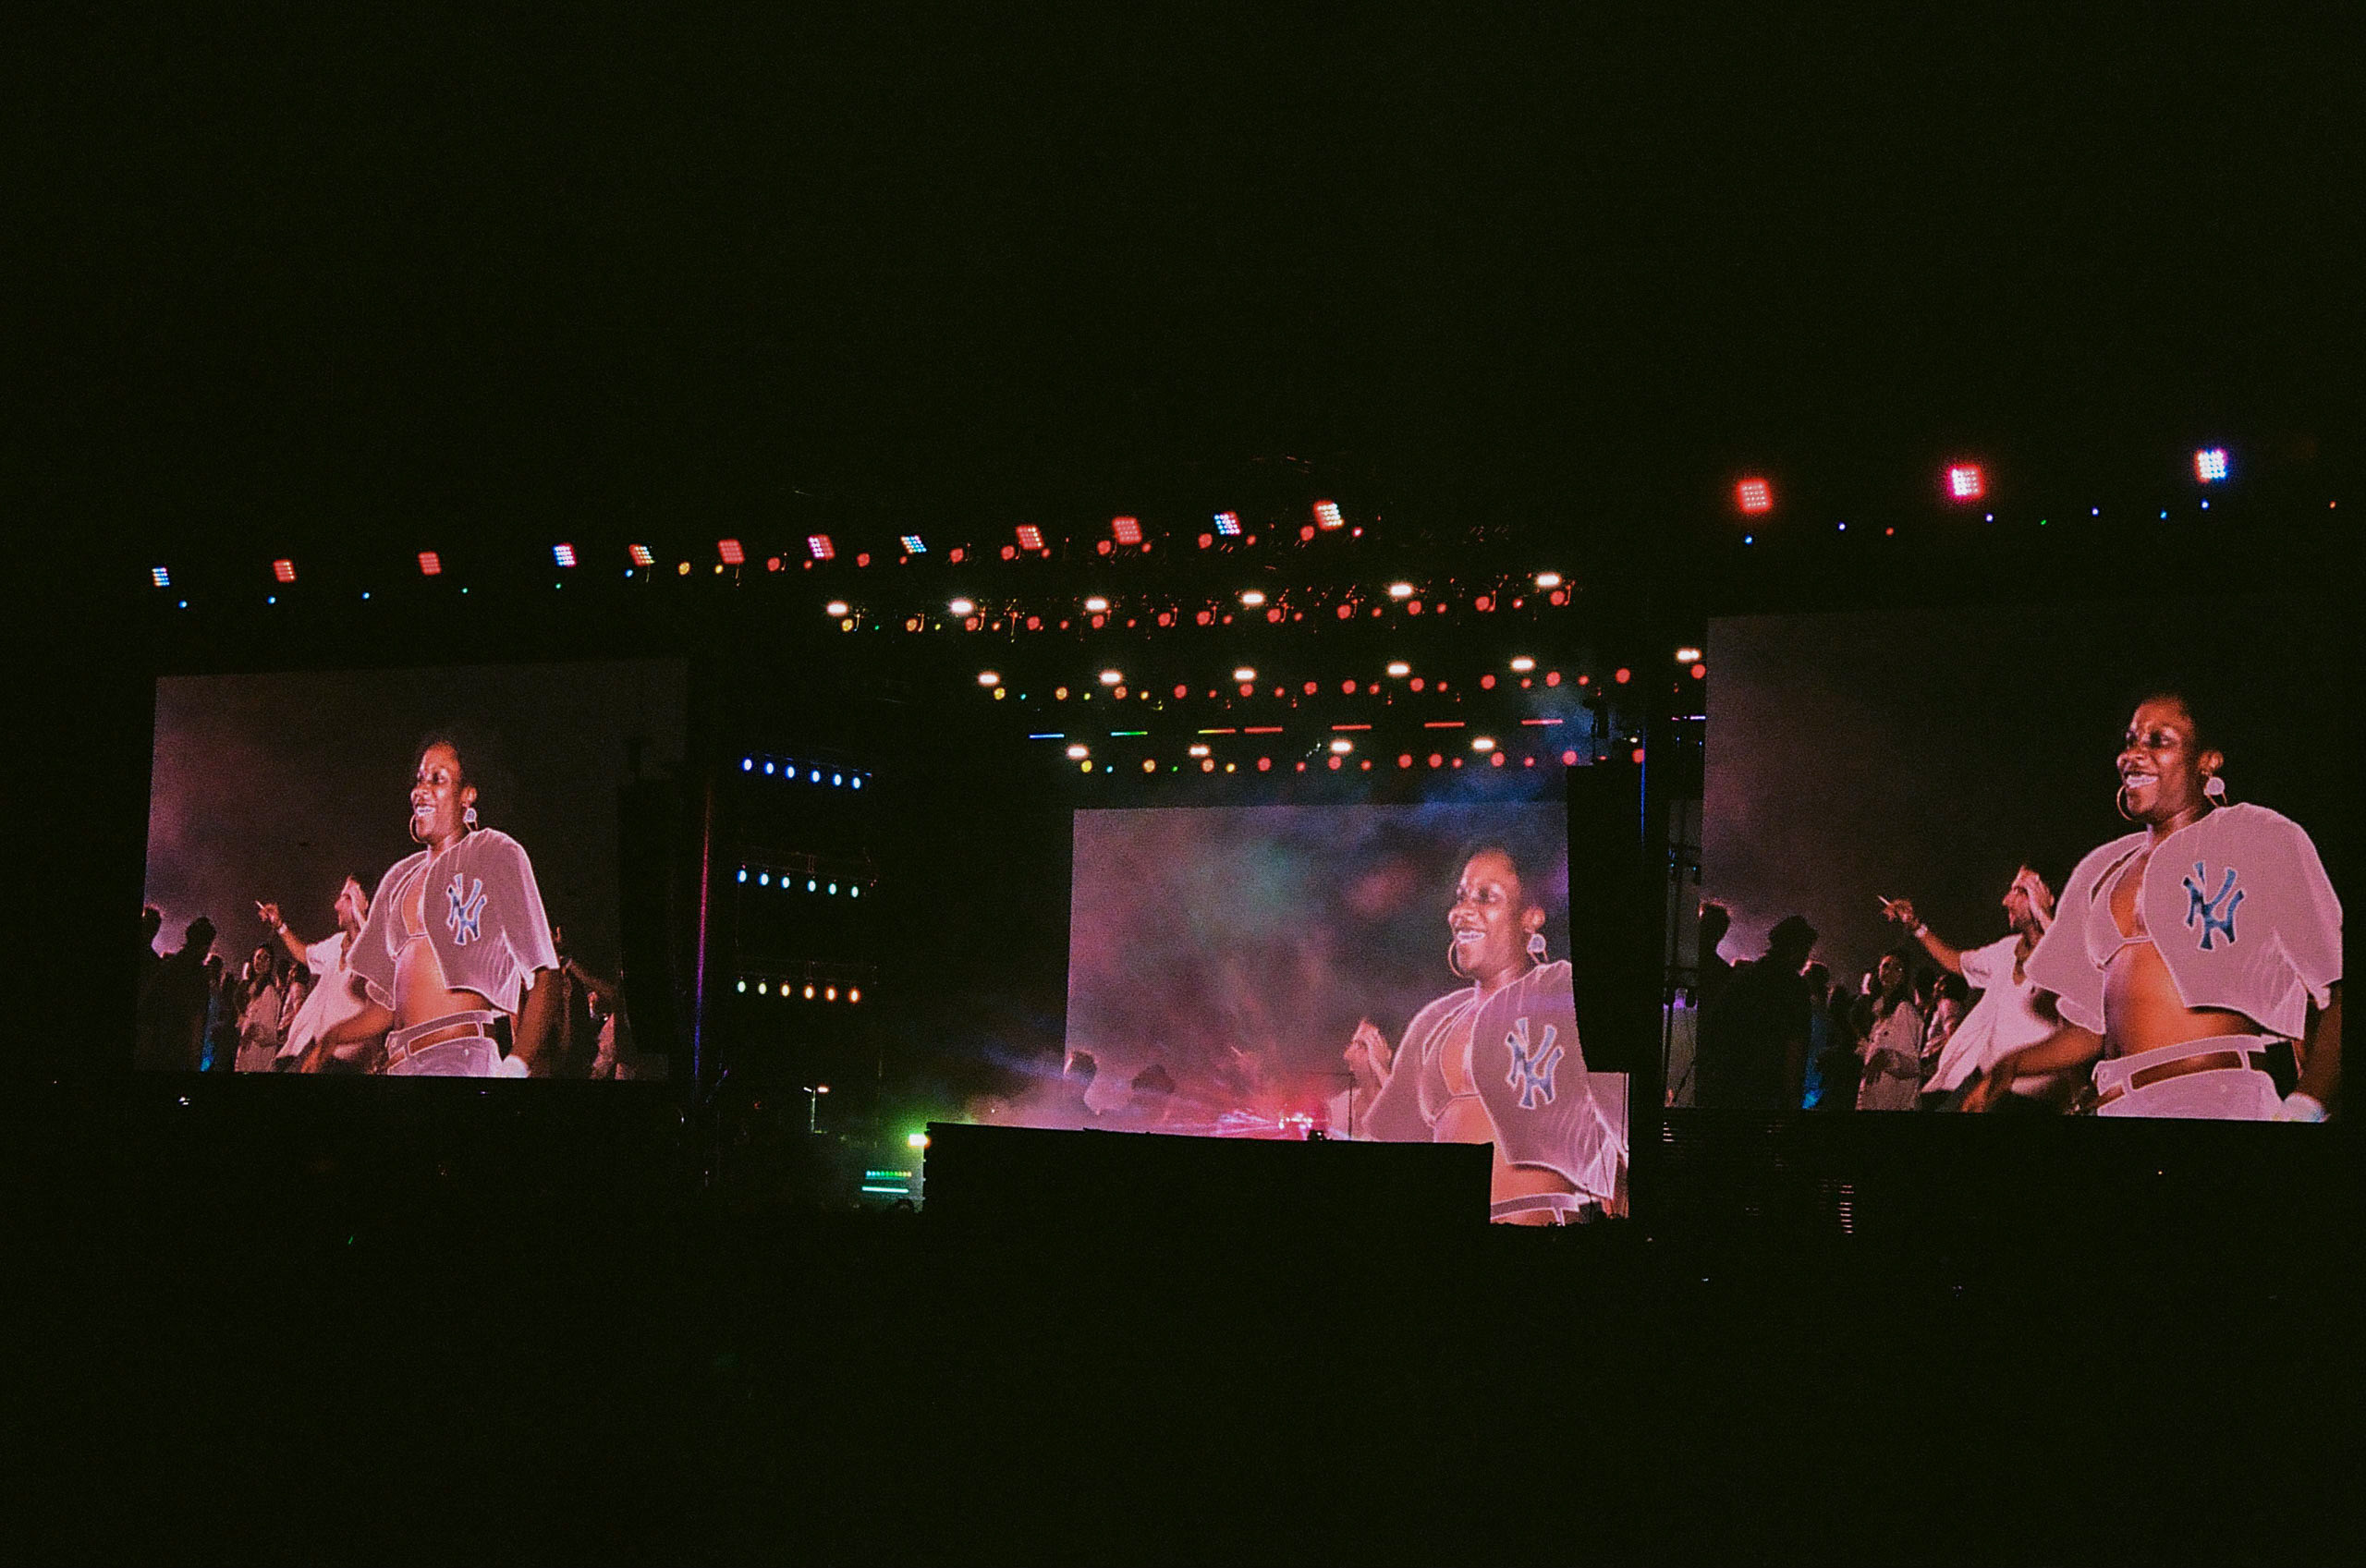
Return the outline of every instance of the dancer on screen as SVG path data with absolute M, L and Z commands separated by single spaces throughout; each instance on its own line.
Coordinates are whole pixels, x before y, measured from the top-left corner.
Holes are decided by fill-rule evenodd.
M 383 1072 L 396 1076 L 547 1076 L 555 990 L 540 980 L 560 964 L 531 863 L 523 847 L 505 833 L 477 825 L 478 789 L 460 745 L 440 735 L 421 746 L 410 796 L 409 835 L 425 847 L 388 870 L 369 905 L 369 916 L 354 942 L 350 965 L 366 988 L 367 1005 L 324 1035 L 308 1066 L 340 1046 L 384 1035 Z
M 2095 1110 L 2104 1115 L 2320 1122 L 2337 1100 L 2340 1078 L 2341 911 L 2312 841 L 2296 822 L 2261 806 L 2225 804 L 2224 757 L 2184 695 L 2163 692 L 2136 708 L 2118 760 L 2118 810 L 2142 830 L 2104 845 L 2083 858 L 2068 881 L 2055 918 L 2023 966 L 2029 980 L 2053 995 L 2060 1025 L 2048 1039 L 2000 1058 L 1964 1102 L 1967 1110 L 1989 1110 L 2025 1076 L 2092 1066 Z M 2297 1066 L 2297 1087 L 2280 1094 L 2277 1077 Z
M 1368 1019 L 1360 1025 L 1345 1055 L 1371 1108 L 1357 1133 L 1373 1140 L 1490 1143 L 1494 1149 L 1490 1217 L 1510 1223 L 1564 1223 L 1592 1205 L 1614 1206 L 1622 1200 L 1625 1134 L 1596 1096 L 1579 1040 L 1568 962 L 1544 962 L 1544 910 L 1509 850 L 1491 845 L 1468 857 L 1449 912 L 1448 966 L 1470 984 L 1426 1004 L 1410 1021 L 1399 1052 Z

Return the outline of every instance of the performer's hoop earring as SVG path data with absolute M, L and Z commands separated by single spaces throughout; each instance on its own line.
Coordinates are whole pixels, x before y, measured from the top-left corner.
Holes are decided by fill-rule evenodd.
M 1472 978 L 1462 967 L 1458 961 L 1458 943 L 1450 938 L 1446 956 L 1448 966 L 1451 972 L 1460 978 L 1467 979 Z
M 1545 960 L 1548 946 L 1541 930 L 1531 934 L 1526 944 L 1527 953 L 1538 963 L 1542 965 Z
M 2214 773 L 2206 778 L 2203 789 L 2204 796 L 2214 807 L 2226 805 L 2226 785 L 2224 778 Z
M 2132 822 L 2140 820 L 2128 808 L 2127 803 L 2128 787 L 2124 783 L 2115 796 L 2115 805 L 2118 814 L 2126 820 Z
M 476 810 L 472 805 L 464 809 L 463 818 L 464 824 L 468 827 L 472 829 L 478 826 L 478 818 Z

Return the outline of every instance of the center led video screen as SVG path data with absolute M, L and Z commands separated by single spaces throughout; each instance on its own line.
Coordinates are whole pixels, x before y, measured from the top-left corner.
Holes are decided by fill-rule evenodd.
M 201 675 L 157 681 L 133 1065 L 152 1072 L 603 1079 L 665 1077 L 669 1063 L 638 1049 L 624 1002 L 619 882 L 620 790 L 678 767 L 684 755 L 686 666 L 674 660 Z
M 2314 604 L 2229 599 L 2214 602 L 2129 602 L 1733 619 L 1710 626 L 1698 942 L 1681 957 L 1691 1007 L 1668 1065 L 1671 1102 L 1710 1109 L 2316 1122 L 2339 1114 L 2343 777 L 2323 754 L 2347 712 L 2339 627 Z
M 1228 1136 L 1306 1136 L 1494 1145 L 1493 1217 L 1512 1223 L 1554 1223 L 1624 1209 L 1628 1076 L 1589 1070 L 1567 946 L 1569 879 L 1565 807 L 1552 803 L 1084 810 L 1075 816 L 1065 1075 L 1014 1112 L 1034 1124 Z

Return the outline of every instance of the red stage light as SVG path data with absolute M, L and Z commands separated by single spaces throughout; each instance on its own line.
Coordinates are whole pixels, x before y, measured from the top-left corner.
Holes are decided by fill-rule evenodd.
M 1001 547 L 1000 554 L 1002 559 L 1006 561 L 1015 560 L 1018 551 L 1018 546 L 1006 544 Z
M 638 543 L 628 545 L 628 556 L 636 566 L 646 567 L 653 565 L 653 555 L 647 546 Z
M 716 546 L 720 559 L 726 565 L 736 566 L 745 564 L 745 553 L 739 541 L 732 538 L 718 540 Z
M 1200 548 L 1205 549 L 1211 547 L 1213 541 L 1212 535 L 1204 532 L 1198 536 L 1198 543 Z
M 1495 676 L 1491 673 L 1483 675 L 1479 681 L 1482 689 L 1491 689 L 1496 685 Z
M 1696 680 L 1705 677 L 1706 671 L 1705 664 L 1697 662 L 1690 666 L 1690 676 Z
M 281 583 L 293 583 L 296 579 L 296 573 L 292 559 L 281 558 L 273 561 L 273 571 L 274 578 Z
M 1631 762 L 1640 766 L 1645 760 L 1645 752 L 1643 748 L 1638 747 L 1630 754 Z
M 1504 764 L 1505 758 L 1503 752 L 1495 751 L 1489 754 L 1489 762 L 1491 766 L 1499 767 Z
M 1335 755 L 1328 759 L 1328 767 L 1333 771 L 1339 771 L 1344 764 L 1341 757 Z
M 1409 684 L 1412 691 L 1419 692 L 1424 689 L 1425 682 L 1423 677 L 1415 676 L 1411 678 Z
M 833 559 L 835 554 L 835 545 L 830 536 L 824 533 L 809 534 L 808 544 L 811 557 L 818 561 Z
M 1138 517 L 1120 515 L 1113 519 L 1112 527 L 1115 539 L 1117 543 L 1127 545 L 1136 545 L 1141 542 L 1142 532 Z
M 1271 766 L 1271 759 L 1267 757 L 1260 757 L 1257 762 L 1257 767 L 1260 772 L 1269 771 Z
M 1304 694 L 1310 696 L 1315 695 L 1319 689 L 1319 683 L 1312 681 L 1304 682 L 1303 690 Z
M 1400 769 L 1408 769 L 1412 765 L 1413 760 L 1411 754 L 1400 754 L 1397 761 Z
M 1482 595 L 1474 601 L 1474 609 L 1480 612 L 1491 612 L 1494 607 L 1494 602 L 1491 597 Z
M 1741 480 L 1736 486 L 1736 501 L 1740 511 L 1747 515 L 1760 515 L 1771 511 L 1774 503 L 1771 482 L 1763 478 L 1752 477 Z
M 957 564 L 964 560 L 966 553 L 964 547 L 952 547 L 948 553 L 948 560 L 953 563 Z
M 1020 525 L 1015 529 L 1018 546 L 1030 552 L 1039 552 L 1044 548 L 1043 535 L 1040 528 L 1034 525 Z
M 1202 626 L 1210 626 L 1213 621 L 1213 612 L 1204 609 L 1197 613 L 1196 619 L 1197 624 Z
M 1549 687 L 1559 686 L 1561 679 L 1559 671 L 1551 671 L 1546 674 L 1545 683 Z
M 1441 754 L 1433 752 L 1428 756 L 1427 763 L 1430 768 L 1436 769 L 1443 765 L 1444 759 Z
M 1624 666 L 1615 671 L 1614 679 L 1616 683 L 1625 684 L 1631 680 L 1631 671 Z
M 443 570 L 439 553 L 433 551 L 424 551 L 419 553 L 417 557 L 419 568 L 422 576 L 431 577 L 440 575 Z
M 1315 501 L 1313 507 L 1314 519 L 1319 527 L 1325 529 L 1334 529 L 1343 526 L 1343 519 L 1338 506 L 1335 502 L 1326 499 Z
M 1984 471 L 1979 464 L 1957 463 L 1949 465 L 1945 471 L 1946 492 L 1950 499 L 1958 502 L 1970 502 L 1982 498 L 1986 491 Z
M 1563 751 L 1561 760 L 1565 766 L 1576 766 L 1578 762 L 1578 754 L 1573 748 Z
M 1344 694 L 1353 695 L 1357 689 L 1357 683 L 1352 678 L 1343 682 L 1342 689 Z
M 777 572 L 783 569 L 783 563 L 779 556 L 767 557 L 765 565 L 768 571 Z

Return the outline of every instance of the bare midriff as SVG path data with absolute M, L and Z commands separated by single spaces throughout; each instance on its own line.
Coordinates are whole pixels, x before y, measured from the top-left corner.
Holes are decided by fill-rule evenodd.
M 2183 1002 L 2171 973 L 2143 925 L 2138 898 L 2149 856 L 2149 849 L 2124 867 L 2110 890 L 2110 912 L 2125 942 L 2106 965 L 2104 1004 L 2106 1053 L 2119 1057 L 2207 1038 L 2262 1034 L 2260 1027 L 2246 1015 L 2226 1009 L 2189 1007 Z
M 1450 1099 L 1433 1126 L 1433 1141 L 1494 1144 L 1494 1135 L 1485 1109 L 1477 1093 L 1470 1073 L 1469 1053 L 1477 1008 L 1470 1008 L 1440 1045 L 1438 1062 Z M 1575 1192 L 1575 1185 L 1548 1168 L 1508 1163 L 1499 1145 L 1494 1147 L 1490 1196 L 1492 1201 L 1544 1194 Z M 1550 1209 L 1510 1215 L 1505 1222 L 1540 1225 L 1555 1223 L 1556 1217 Z
M 398 912 L 407 938 L 396 960 L 396 1027 L 406 1028 L 457 1013 L 491 1009 L 490 1001 L 471 991 L 453 989 L 447 984 L 432 942 L 425 938 L 424 896 L 428 879 L 422 871 L 403 893 Z M 414 1048 L 484 1033 L 484 1026 L 464 1022 L 433 1031 L 410 1044 Z

